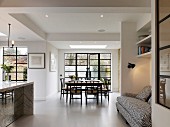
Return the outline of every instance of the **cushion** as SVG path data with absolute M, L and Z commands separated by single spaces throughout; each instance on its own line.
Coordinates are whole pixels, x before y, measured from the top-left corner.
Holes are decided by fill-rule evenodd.
M 152 101 L 152 98 L 151 95 L 148 101 L 148 105 L 149 103 L 151 106 Z
M 151 95 L 151 86 L 146 86 L 141 90 L 143 91 L 141 91 L 137 94 L 136 98 L 146 102 L 147 100 L 148 102 L 148 100 Z
M 148 104 L 148 103 L 138 99 L 130 97 L 124 96 L 119 96 L 121 97 L 117 97 L 117 100 L 120 105 L 130 114 L 133 119 L 135 119 L 135 120 L 140 126 L 141 127 L 151 127 L 149 126 L 151 122 L 151 105 Z

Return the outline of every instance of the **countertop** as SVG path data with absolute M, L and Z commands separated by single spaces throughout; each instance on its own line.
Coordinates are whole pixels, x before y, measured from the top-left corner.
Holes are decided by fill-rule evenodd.
M 0 92 L 3 91 L 14 89 L 18 88 L 29 85 L 33 84 L 35 83 L 30 81 L 20 82 L 12 82 L 14 81 L 9 82 L 3 81 L 5 82 L 0 82 Z

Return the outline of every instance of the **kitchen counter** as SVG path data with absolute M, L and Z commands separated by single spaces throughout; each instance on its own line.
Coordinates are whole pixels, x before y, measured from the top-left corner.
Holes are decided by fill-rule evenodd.
M 12 97 L 8 97 L 5 102 L 1 100 L 3 99 L 0 99 L 0 127 L 5 127 L 7 126 L 19 118 L 25 115 L 33 115 L 33 109 L 34 87 L 34 82 L 30 82 L 29 81 L 25 82 L 0 82 L 0 95 L 3 93 L 12 91 L 13 93 L 13 100 L 12 102 Z M 1 96 L 0 96 L 0 98 L 3 97 Z

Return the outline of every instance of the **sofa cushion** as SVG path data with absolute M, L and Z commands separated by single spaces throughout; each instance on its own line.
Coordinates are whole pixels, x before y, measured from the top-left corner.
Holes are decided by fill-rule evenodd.
M 151 86 L 146 86 L 137 94 L 136 98 L 144 101 L 148 101 L 148 100 L 151 95 Z
M 150 104 L 151 106 L 152 102 L 152 98 L 151 96 L 148 100 L 148 104 Z
M 123 96 L 121 96 L 117 98 L 118 103 L 123 107 L 124 107 L 126 111 L 130 114 L 133 119 L 135 119 L 136 122 L 142 126 L 149 126 L 151 123 L 151 107 L 148 103 L 135 98 Z

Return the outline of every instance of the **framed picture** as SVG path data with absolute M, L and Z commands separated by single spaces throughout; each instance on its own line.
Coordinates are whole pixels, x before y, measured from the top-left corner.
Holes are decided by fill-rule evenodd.
M 28 53 L 28 68 L 31 69 L 44 69 L 45 67 L 45 53 Z
M 50 64 L 49 68 L 50 66 L 49 70 L 52 72 L 55 72 L 56 70 L 56 61 L 55 54 L 51 52 L 50 53 L 50 63 L 49 66 Z
M 160 53 L 160 72 L 169 72 L 170 70 L 170 50 L 168 49 L 164 50 L 161 50 Z

